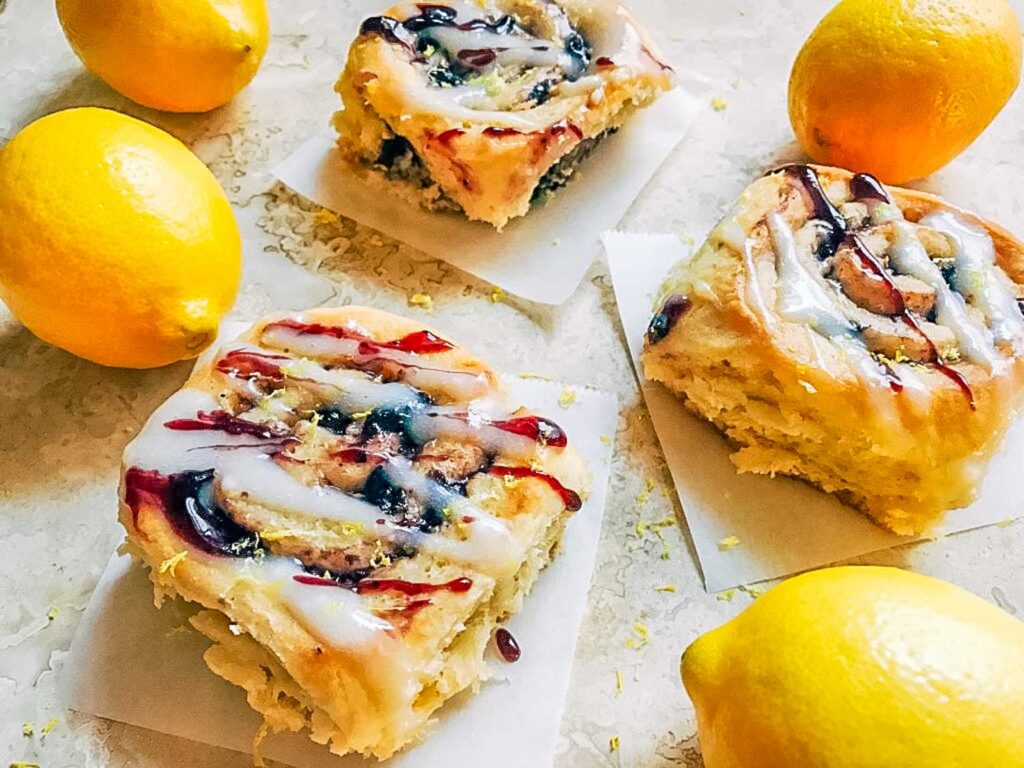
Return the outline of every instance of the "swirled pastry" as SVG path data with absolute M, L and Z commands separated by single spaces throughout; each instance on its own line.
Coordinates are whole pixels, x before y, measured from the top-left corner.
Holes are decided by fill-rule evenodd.
M 345 308 L 266 318 L 199 368 L 185 386 L 160 407 L 125 452 L 121 514 L 131 550 L 149 566 L 157 594 L 177 594 L 206 608 L 192 622 L 215 642 L 204 657 L 213 671 L 246 690 L 248 700 L 273 730 L 308 728 L 312 738 L 340 754 L 355 752 L 385 758 L 423 735 L 432 715 L 447 699 L 487 678 L 484 652 L 497 625 L 516 610 L 559 544 L 566 521 L 577 508 L 589 474 L 557 424 L 516 407 L 490 368 L 441 336 L 410 321 L 369 309 Z
M 662 382 L 684 398 L 685 406 L 717 425 L 737 447 L 732 459 L 742 471 L 798 476 L 836 494 L 899 534 L 921 533 L 946 510 L 968 504 L 1020 401 L 1024 359 L 1024 321 L 1020 300 L 1024 278 L 1024 246 L 1003 229 L 926 193 L 885 187 L 871 177 L 830 168 L 790 166 L 754 182 L 691 260 L 678 266 L 670 276 L 647 335 L 643 364 L 648 378 Z
M 502 227 L 511 219 L 527 213 L 533 200 L 565 184 L 576 167 L 603 137 L 618 129 L 631 112 L 650 103 L 673 85 L 672 70 L 662 62 L 653 42 L 626 9 L 608 0 L 485 0 L 479 3 L 454 0 L 440 3 L 399 3 L 384 14 L 364 21 L 337 86 L 345 108 L 334 119 L 343 153 L 356 167 L 370 171 L 367 177 L 384 181 L 390 189 L 431 209 L 461 209 L 468 217 Z

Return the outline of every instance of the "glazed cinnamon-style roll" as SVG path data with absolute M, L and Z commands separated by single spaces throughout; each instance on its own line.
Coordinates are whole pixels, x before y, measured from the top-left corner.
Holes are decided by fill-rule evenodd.
M 214 642 L 204 657 L 211 670 L 244 689 L 249 703 L 273 730 L 303 730 L 338 754 L 356 752 L 384 759 L 423 736 L 432 717 L 446 701 L 489 676 L 484 653 L 499 624 L 516 611 L 560 543 L 566 522 L 579 507 L 590 476 L 565 432 L 553 421 L 518 407 L 489 367 L 441 335 L 408 320 L 373 310 L 349 307 L 266 318 L 211 358 L 158 410 L 124 453 L 121 514 L 131 552 L 148 565 L 157 595 L 178 595 L 205 608 L 191 622 Z M 496 630 L 505 654 L 514 649 L 504 629 Z
M 469 217 L 502 228 L 510 219 L 527 214 L 532 202 L 562 186 L 601 139 L 619 128 L 629 115 L 672 87 L 674 77 L 645 31 L 625 8 L 610 0 L 487 0 L 477 3 L 453 0 L 441 3 L 399 3 L 383 15 L 365 19 L 349 53 L 347 64 L 336 86 L 344 104 L 334 121 L 343 154 L 364 176 L 429 209 L 461 210 Z
M 947 510 L 971 503 L 989 461 L 1020 405 L 1024 372 L 1024 245 L 999 226 L 923 192 L 886 187 L 870 176 L 824 167 L 789 166 L 753 183 L 692 259 L 678 265 L 668 279 L 648 331 L 643 359 L 647 378 L 662 382 L 682 397 L 687 408 L 714 423 L 735 445 L 734 462 L 741 471 L 797 476 L 836 494 L 900 535 L 923 532 Z

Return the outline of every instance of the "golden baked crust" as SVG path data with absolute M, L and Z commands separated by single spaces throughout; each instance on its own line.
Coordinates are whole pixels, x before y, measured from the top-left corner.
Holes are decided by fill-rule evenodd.
M 400 194 L 427 207 L 462 209 L 469 218 L 488 222 L 500 229 L 512 218 L 526 214 L 536 196 L 561 186 L 599 139 L 618 128 L 633 110 L 647 105 L 672 86 L 673 76 L 645 31 L 622 6 L 589 0 L 493 0 L 478 6 L 453 0 L 450 4 L 419 5 L 406 2 L 364 22 L 336 87 L 345 108 L 334 117 L 341 149 L 353 165 Z
M 215 642 L 204 657 L 212 670 L 245 689 L 250 704 L 273 730 L 309 728 L 311 737 L 341 755 L 352 751 L 384 758 L 424 736 L 432 715 L 447 699 L 487 678 L 484 653 L 495 627 L 517 609 L 554 551 L 589 479 L 584 465 L 557 425 L 511 404 L 497 376 L 478 359 L 418 323 L 374 310 L 351 307 L 268 317 L 198 368 L 183 388 L 160 408 L 125 452 L 120 514 L 132 552 L 149 566 L 157 595 L 179 595 L 208 609 L 193 624 Z
M 873 178 L 833 168 L 792 166 L 754 182 L 691 260 L 679 264 L 667 279 L 642 357 L 646 376 L 679 393 L 689 409 L 716 424 L 738 448 L 732 458 L 741 471 L 798 476 L 836 494 L 899 534 L 921 533 L 948 509 L 968 505 L 1020 402 L 1024 326 L 1017 300 L 1024 275 L 1024 246 L 1002 228 L 924 192 L 880 186 Z

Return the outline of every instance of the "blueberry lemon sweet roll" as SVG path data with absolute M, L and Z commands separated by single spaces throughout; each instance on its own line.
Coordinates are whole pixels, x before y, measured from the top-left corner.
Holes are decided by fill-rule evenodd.
M 366 177 L 429 209 L 462 210 L 469 218 L 488 222 L 500 229 L 512 219 L 526 214 L 533 202 L 565 184 L 577 166 L 604 137 L 618 129 L 632 112 L 649 104 L 673 85 L 673 76 L 646 32 L 625 8 L 610 0 L 454 0 L 440 3 L 401 3 L 363 22 L 336 87 L 344 104 L 334 121 L 343 155 Z
M 560 426 L 515 404 L 489 367 L 440 335 L 404 319 L 369 309 L 348 308 L 266 318 L 239 340 L 222 348 L 155 413 L 124 454 L 121 515 L 131 552 L 147 564 L 158 596 L 177 595 L 204 607 L 191 622 L 214 642 L 204 656 L 211 670 L 240 687 L 271 730 L 302 730 L 340 755 L 351 751 L 384 758 L 423 737 L 435 712 L 450 698 L 486 679 L 485 650 L 498 625 L 515 612 L 558 547 L 567 521 L 580 506 L 589 474 Z
M 683 398 L 687 408 L 718 426 L 736 447 L 733 460 L 741 471 L 797 476 L 835 494 L 898 534 L 922 533 L 948 510 L 971 503 L 988 464 L 1020 405 L 1024 370 L 1024 245 L 1001 227 L 925 193 L 884 186 L 871 176 L 825 167 L 789 166 L 753 183 L 693 258 L 678 265 L 669 276 L 647 334 L 644 356 L 645 376 L 663 383 Z

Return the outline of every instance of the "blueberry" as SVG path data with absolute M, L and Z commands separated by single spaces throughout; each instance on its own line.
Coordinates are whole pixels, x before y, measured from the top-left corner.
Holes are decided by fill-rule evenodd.
M 351 417 L 339 408 L 332 406 L 327 406 L 317 410 L 316 412 L 318 419 L 317 425 L 337 435 L 343 435 L 346 429 L 352 421 Z

